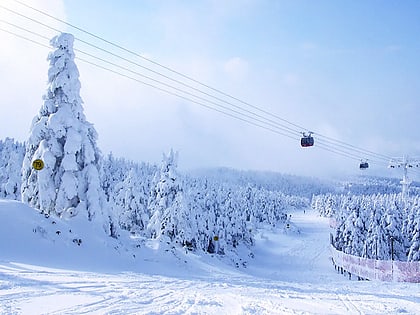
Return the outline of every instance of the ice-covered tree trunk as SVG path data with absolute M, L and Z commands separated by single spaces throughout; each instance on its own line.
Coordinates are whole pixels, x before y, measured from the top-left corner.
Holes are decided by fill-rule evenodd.
M 74 37 L 70 34 L 62 33 L 52 39 L 50 43 L 54 49 L 49 55 L 48 87 L 44 98 L 44 103 L 32 123 L 22 170 L 22 200 L 32 206 L 40 209 L 45 213 L 65 216 L 84 215 L 91 221 L 96 215 L 99 220 L 109 221 L 108 217 L 103 213 L 104 195 L 100 182 L 99 172 L 101 159 L 100 152 L 96 144 L 97 134 L 92 124 L 87 121 L 83 112 L 78 69 L 74 61 L 73 43 Z M 45 164 L 44 169 L 37 171 L 32 168 L 32 162 L 36 159 L 42 159 Z

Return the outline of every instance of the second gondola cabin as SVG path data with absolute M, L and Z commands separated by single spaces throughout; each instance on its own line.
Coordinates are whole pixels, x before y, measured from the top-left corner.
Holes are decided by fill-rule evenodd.
M 368 162 L 361 162 L 359 167 L 361 171 L 362 170 L 365 170 L 369 168 L 369 166 Z
M 301 139 L 301 146 L 304 147 L 309 147 L 314 145 L 314 138 L 310 135 L 306 136 L 305 134 Z

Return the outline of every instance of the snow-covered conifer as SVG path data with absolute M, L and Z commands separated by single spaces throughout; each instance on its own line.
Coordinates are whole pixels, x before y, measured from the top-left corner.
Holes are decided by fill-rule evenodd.
M 415 222 L 412 239 L 411 240 L 411 245 L 409 249 L 408 256 L 408 261 L 420 261 L 420 216 L 418 216 L 415 220 Z
M 171 241 L 176 241 L 180 227 L 179 224 L 185 223 L 179 221 L 180 217 L 186 218 L 181 212 L 185 212 L 183 198 L 180 196 L 183 192 L 182 184 L 177 171 L 177 155 L 172 149 L 167 157 L 164 153 L 160 171 L 156 174 L 156 186 L 152 188 L 151 197 L 149 205 L 149 210 L 152 215 L 148 225 L 148 230 L 153 238 L 160 238 L 164 236 L 168 237 Z
M 127 176 L 123 181 L 116 184 L 114 201 L 117 209 L 120 209 L 118 218 L 119 226 L 124 229 L 139 232 L 146 228 L 149 218 L 147 207 L 147 200 L 149 192 L 144 182 L 144 179 L 134 167 L 129 172 Z
M 66 215 L 82 215 L 91 220 L 96 216 L 100 219 L 109 220 L 108 215 L 103 213 L 104 201 L 104 195 L 100 180 L 100 169 L 101 155 L 96 143 L 97 139 L 97 134 L 92 124 L 87 121 L 84 114 L 80 94 L 79 72 L 74 61 L 73 43 L 74 37 L 70 34 L 62 33 L 52 39 L 50 43 L 54 49 L 49 55 L 48 87 L 44 99 L 43 105 L 33 120 L 30 131 L 30 135 L 26 145 L 26 152 L 23 165 L 22 201 L 45 212 L 60 216 L 69 211 Z M 45 164 L 44 169 L 37 171 L 32 168 L 33 159 L 42 159 Z
M 21 171 L 25 149 L 24 145 L 17 142 L 10 138 L 6 138 L 4 141 L 0 140 L 0 198 L 4 198 L 18 200 L 21 196 Z

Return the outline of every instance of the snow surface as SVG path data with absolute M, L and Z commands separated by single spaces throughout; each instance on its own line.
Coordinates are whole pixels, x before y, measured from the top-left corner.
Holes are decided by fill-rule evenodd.
M 81 219 L 74 218 L 69 221 L 44 216 L 37 211 L 19 202 L 0 200 L 0 314 L 400 314 L 420 314 L 420 284 L 355 281 L 336 273 L 329 259 L 329 232 L 327 220 L 319 217 L 312 211 L 292 213 L 290 228 L 284 230 L 268 229 L 260 230 L 257 235 L 253 258 L 247 256 L 249 251 L 239 250 L 237 259 L 212 255 L 196 254 L 179 249 L 173 249 L 159 242 L 142 239 L 130 234 L 122 235 L 120 239 L 104 238 L 100 227 Z

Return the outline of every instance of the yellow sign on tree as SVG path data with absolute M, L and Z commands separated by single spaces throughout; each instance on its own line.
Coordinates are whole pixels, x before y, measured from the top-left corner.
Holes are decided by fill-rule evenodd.
M 43 169 L 44 167 L 44 163 L 41 159 L 37 159 L 33 161 L 32 166 L 35 170 L 39 170 L 38 171 Z

